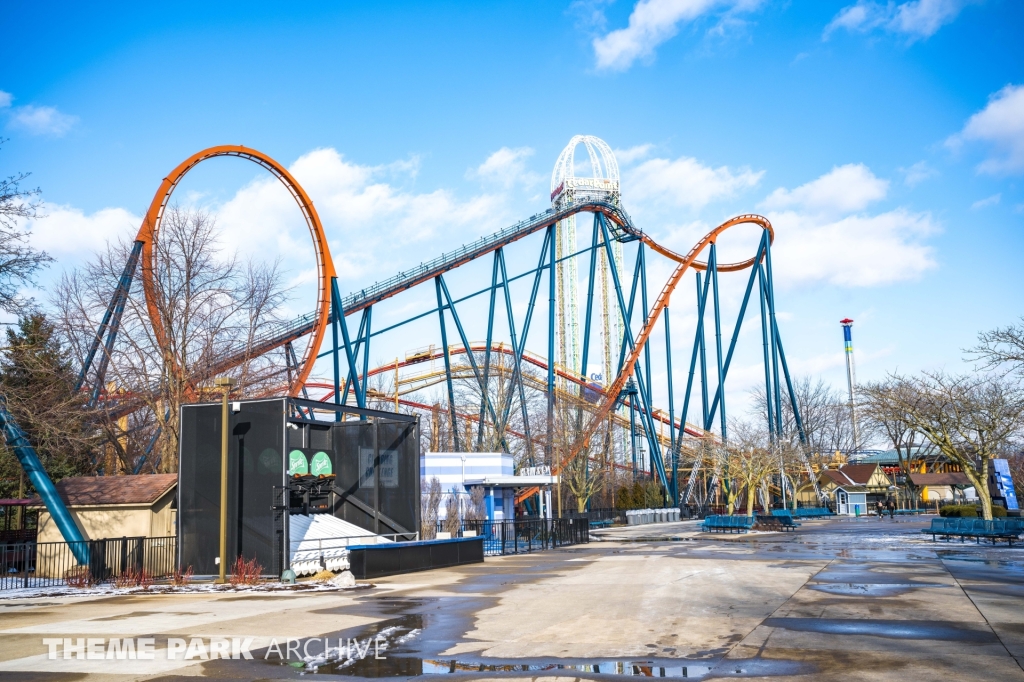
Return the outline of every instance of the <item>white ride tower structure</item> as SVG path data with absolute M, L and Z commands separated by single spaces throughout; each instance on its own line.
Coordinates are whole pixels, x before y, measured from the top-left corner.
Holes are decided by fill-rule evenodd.
M 558 157 L 551 178 L 551 206 L 558 209 L 582 200 L 599 200 L 618 206 L 621 200 L 619 166 L 609 144 L 594 136 L 578 135 L 573 137 Z M 579 296 L 579 276 L 577 258 L 565 258 L 579 251 L 576 227 L 576 214 L 559 222 L 556 229 L 556 313 L 556 364 L 589 380 L 598 378 L 587 375 L 588 368 L 581 366 L 582 347 Z M 601 326 L 602 368 L 599 382 L 606 386 L 616 375 L 618 355 L 623 333 L 620 319 L 616 312 L 614 287 L 605 249 L 597 250 L 598 258 L 594 295 L 601 301 Z M 575 150 L 581 143 L 586 148 L 590 164 L 590 176 L 576 177 Z M 622 244 L 615 240 L 612 245 L 616 270 L 622 279 Z

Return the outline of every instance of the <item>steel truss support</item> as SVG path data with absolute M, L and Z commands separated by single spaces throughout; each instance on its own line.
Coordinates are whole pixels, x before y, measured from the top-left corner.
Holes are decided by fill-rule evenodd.
M 665 491 L 669 490 L 661 449 L 653 422 L 653 415 L 649 399 L 646 394 L 643 374 L 639 367 L 634 366 L 634 375 L 636 379 L 640 401 L 640 416 L 650 448 L 650 458 L 661 484 Z M 631 311 L 626 305 L 618 273 L 616 268 L 609 268 L 611 274 L 618 305 L 622 319 L 624 335 L 623 341 L 630 349 L 634 348 L 633 336 L 628 315 Z M 610 235 L 603 215 L 598 215 L 599 220 L 604 240 L 605 249 L 610 261 L 614 262 Z M 634 285 L 638 279 L 635 275 Z
M 105 375 L 114 346 L 139 260 L 144 245 L 142 241 L 135 241 L 116 288 L 85 359 L 75 386 L 76 392 L 84 386 L 89 371 L 101 344 L 104 348 L 98 363 L 88 403 L 89 408 L 96 406 L 105 381 Z M 102 341 L 106 335 L 106 342 Z

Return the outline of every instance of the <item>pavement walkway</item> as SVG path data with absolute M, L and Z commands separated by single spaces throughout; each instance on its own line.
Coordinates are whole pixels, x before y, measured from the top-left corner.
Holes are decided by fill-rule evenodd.
M 378 579 L 373 589 L 350 593 L 215 595 L 146 595 L 0 600 L 0 680 L 174 680 L 197 676 L 237 680 L 399 676 L 454 674 L 463 679 L 601 679 L 628 674 L 704 679 L 889 680 L 931 679 L 1024 680 L 1024 548 L 934 541 L 919 532 L 928 519 L 808 521 L 798 532 L 721 535 L 699 534 L 693 521 L 597 531 L 600 541 L 565 549 L 489 559 L 483 564 Z M 43 637 L 154 637 L 159 652 L 169 637 L 211 637 L 252 636 L 255 660 L 168 661 L 48 660 Z M 262 660 L 271 637 L 365 639 L 379 634 L 386 642 L 385 658 L 329 662 L 314 670 L 299 661 Z

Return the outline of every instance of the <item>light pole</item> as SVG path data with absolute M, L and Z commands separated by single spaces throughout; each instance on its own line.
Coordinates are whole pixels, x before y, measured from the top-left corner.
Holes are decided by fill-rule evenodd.
M 217 377 L 214 382 L 215 386 L 223 389 L 221 423 L 221 468 L 219 542 L 219 575 L 217 583 L 225 583 L 227 544 L 228 475 L 229 411 L 228 401 L 231 390 L 235 384 L 234 379 L 229 377 Z

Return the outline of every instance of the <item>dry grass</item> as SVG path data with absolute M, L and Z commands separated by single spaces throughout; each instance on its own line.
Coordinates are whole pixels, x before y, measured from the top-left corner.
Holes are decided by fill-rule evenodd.
M 322 570 L 311 577 L 311 580 L 317 582 L 327 582 L 333 579 L 335 575 L 332 571 L 326 570 Z

